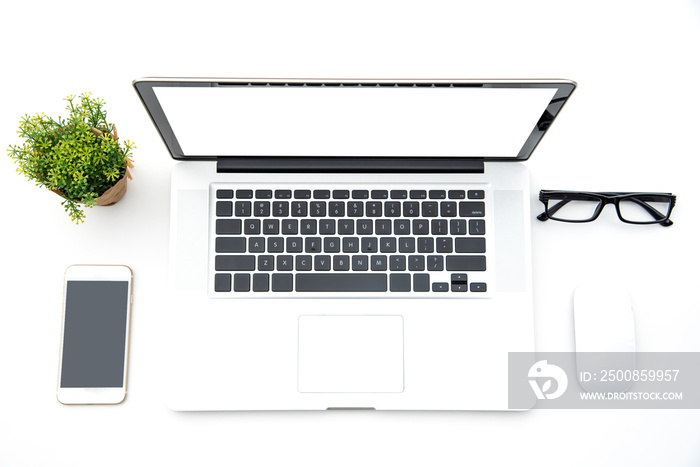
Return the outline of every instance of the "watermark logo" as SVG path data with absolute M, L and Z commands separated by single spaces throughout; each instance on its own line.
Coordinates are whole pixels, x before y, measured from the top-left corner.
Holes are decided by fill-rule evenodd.
M 528 373 L 528 381 L 538 400 L 549 399 L 555 399 L 559 397 L 565 392 L 568 385 L 568 379 L 566 374 L 559 366 L 547 363 L 547 360 L 541 360 L 532 365 Z M 553 392 L 549 392 L 552 388 L 552 381 L 556 381 L 556 386 Z M 544 380 L 540 387 L 538 380 Z

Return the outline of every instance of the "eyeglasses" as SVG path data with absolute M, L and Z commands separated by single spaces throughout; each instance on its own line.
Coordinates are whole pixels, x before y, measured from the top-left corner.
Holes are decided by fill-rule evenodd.
M 536 217 L 541 221 L 552 220 L 567 222 L 580 223 L 593 221 L 598 218 L 606 204 L 614 204 L 619 218 L 622 222 L 634 224 L 660 224 L 665 227 L 674 224 L 669 218 L 676 201 L 676 196 L 670 193 L 629 193 L 607 192 L 602 193 L 546 190 L 541 190 L 539 196 L 540 201 L 544 204 L 545 212 Z

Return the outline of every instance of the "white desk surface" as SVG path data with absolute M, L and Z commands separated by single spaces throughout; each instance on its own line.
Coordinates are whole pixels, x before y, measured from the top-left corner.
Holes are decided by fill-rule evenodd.
M 56 196 L 16 175 L 10 157 L 0 156 L 2 263 L 0 278 L 0 466 L 47 465 L 488 465 L 700 465 L 700 410 L 536 410 L 525 413 L 296 412 L 284 413 L 174 413 L 165 408 L 161 395 L 161 326 L 166 273 L 170 159 L 130 83 L 141 76 L 448 78 L 568 78 L 580 85 L 527 166 L 532 174 L 533 219 L 540 211 L 538 189 L 671 191 L 679 196 L 672 227 L 622 225 L 610 207 L 595 224 L 577 225 L 533 221 L 536 337 L 538 351 L 573 350 L 572 293 L 578 283 L 593 277 L 618 282 L 629 289 L 636 314 L 639 351 L 700 351 L 700 274 L 698 169 L 700 116 L 700 5 L 697 1 L 481 2 L 343 2 L 204 2 L 4 2 L 0 8 L 0 53 L 2 93 L 0 141 L 4 147 L 18 141 L 15 132 L 23 113 L 63 114 L 63 96 L 89 91 L 107 100 L 109 121 L 117 123 L 120 136 L 137 142 L 134 177 L 123 200 L 113 207 L 89 210 L 84 226 L 71 225 Z M 132 266 L 135 276 L 128 399 L 119 406 L 65 407 L 55 399 L 63 270 L 72 263 L 120 263 Z

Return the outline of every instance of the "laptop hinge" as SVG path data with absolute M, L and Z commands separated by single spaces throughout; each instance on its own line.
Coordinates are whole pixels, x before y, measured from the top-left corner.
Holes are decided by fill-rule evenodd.
M 237 156 L 235 157 L 222 157 L 217 159 L 217 172 L 222 173 L 262 172 L 305 173 L 484 173 L 484 159 L 468 158 L 438 157 L 327 157 L 306 157 L 284 156 L 257 157 Z

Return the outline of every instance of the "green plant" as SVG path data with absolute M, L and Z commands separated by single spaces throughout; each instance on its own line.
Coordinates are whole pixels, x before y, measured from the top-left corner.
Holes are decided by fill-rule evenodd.
M 91 97 L 91 93 L 83 93 L 79 98 L 79 102 L 74 102 L 75 96 L 67 96 L 69 115 L 65 120 L 60 117 L 56 120 L 43 114 L 26 115 L 21 118 L 18 134 L 26 140 L 21 146 L 10 145 L 8 153 L 18 166 L 17 171 L 36 183 L 58 193 L 66 199 L 61 203 L 72 220 L 78 224 L 84 221 L 85 215 L 79 203 L 93 208 L 98 197 L 126 175 L 131 178 L 127 167 L 133 167 L 130 157 L 135 146 L 128 140 L 120 145 L 114 124 L 107 123 L 103 100 Z

